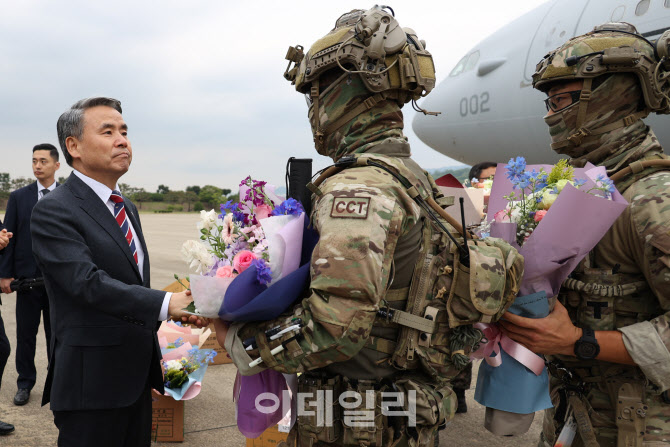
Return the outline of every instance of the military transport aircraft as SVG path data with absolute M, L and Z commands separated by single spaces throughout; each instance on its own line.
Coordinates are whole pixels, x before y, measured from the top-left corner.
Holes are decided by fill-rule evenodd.
M 546 113 L 543 94 L 531 88 L 531 78 L 537 64 L 543 56 L 570 38 L 591 31 L 594 26 L 611 21 L 622 21 L 631 23 L 648 39 L 653 41 L 670 27 L 670 0 L 550 0 L 502 28 L 476 46 L 463 57 L 449 74 L 421 104 L 425 110 L 443 112 L 437 117 L 417 114 L 413 122 L 413 130 L 422 141 L 437 151 L 454 159 L 469 164 L 485 161 L 505 162 L 513 156 L 524 156 L 529 163 L 551 163 L 559 158 L 549 147 L 550 142 L 547 128 L 542 118 Z M 653 129 L 668 153 L 670 146 L 670 116 L 653 114 L 645 120 Z

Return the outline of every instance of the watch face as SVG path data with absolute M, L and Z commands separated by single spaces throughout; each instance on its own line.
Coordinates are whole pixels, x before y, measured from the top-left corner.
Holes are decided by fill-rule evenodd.
M 577 345 L 577 353 L 579 357 L 586 359 L 592 359 L 596 357 L 599 352 L 599 345 L 588 342 L 582 341 Z

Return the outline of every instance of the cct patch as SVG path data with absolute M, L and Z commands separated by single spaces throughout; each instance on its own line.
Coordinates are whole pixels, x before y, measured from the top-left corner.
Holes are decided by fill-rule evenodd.
M 367 219 L 369 210 L 370 201 L 370 197 L 335 197 L 333 203 L 330 216 L 334 218 L 344 218 Z

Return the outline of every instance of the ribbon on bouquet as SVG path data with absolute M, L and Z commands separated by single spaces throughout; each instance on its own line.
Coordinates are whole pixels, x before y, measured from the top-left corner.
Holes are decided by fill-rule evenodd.
M 539 377 L 545 366 L 544 359 L 531 351 L 522 345 L 503 334 L 498 325 L 496 324 L 477 323 L 473 327 L 482 331 L 487 342 L 480 344 L 479 349 L 470 355 L 471 358 L 484 359 L 491 367 L 499 367 L 502 363 L 502 356 L 500 352 L 501 348 L 508 354 Z M 496 356 L 491 356 L 494 352 Z

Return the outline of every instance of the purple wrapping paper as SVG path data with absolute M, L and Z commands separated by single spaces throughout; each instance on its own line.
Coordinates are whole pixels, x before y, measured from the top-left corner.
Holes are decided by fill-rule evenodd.
M 236 376 L 234 391 L 234 399 L 237 404 L 236 408 L 237 425 L 240 432 L 247 438 L 257 438 L 268 428 L 278 423 L 290 409 L 291 405 L 284 401 L 284 391 L 289 389 L 284 375 L 276 371 L 268 369 L 251 376 Z M 279 404 L 274 411 L 261 412 L 257 409 L 255 404 L 258 397 L 260 406 L 270 409 L 276 404 L 276 400 L 264 400 L 260 398 L 261 393 L 268 393 L 275 396 L 279 399 Z
M 236 277 L 227 290 L 218 316 L 225 321 L 262 321 L 274 319 L 291 306 L 291 305 L 309 285 L 311 254 L 319 238 L 315 230 L 309 226 L 309 220 L 305 217 L 303 226 L 300 267 L 284 276 L 269 287 L 259 284 L 256 278 L 256 270 L 253 265 Z M 255 375 L 245 376 L 237 375 L 234 390 L 234 399 L 236 403 L 238 430 L 248 438 L 257 438 L 268 428 L 278 423 L 286 414 L 285 409 L 295 405 L 295 398 L 290 403 L 286 399 L 287 382 L 295 382 L 295 378 L 269 369 Z M 273 393 L 279 400 L 279 406 L 272 412 L 264 413 L 255 408 L 256 398 L 263 393 Z M 272 406 L 270 401 L 263 401 L 262 405 L 266 407 Z M 292 421 L 295 421 L 295 408 L 293 408 Z M 297 389 L 290 390 L 295 394 Z
M 519 248 L 515 241 L 516 224 L 492 222 L 491 227 L 491 236 L 501 238 L 515 246 L 524 257 L 525 267 L 520 296 L 545 291 L 549 298 L 557 295 L 561 284 L 578 264 L 606 233 L 628 204 L 618 191 L 614 192 L 612 201 L 585 192 L 595 185 L 594 180 L 599 174 L 605 174 L 605 167 L 587 167 L 575 170 L 575 178 L 588 180 L 580 190 L 569 184 L 563 189 L 543 219 L 525 243 Z M 496 212 L 506 207 L 507 203 L 503 196 L 512 192 L 512 183 L 503 175 L 499 175 L 494 182 L 487 217 L 491 221 Z M 538 165 L 528 165 L 527 170 L 543 168 L 548 172 L 552 166 Z M 500 172 L 506 171 L 503 164 Z
M 584 192 L 595 186 L 594 179 L 601 174 L 606 175 L 604 167 L 595 167 L 589 164 L 584 168 L 575 170 L 575 178 L 587 180 L 580 190 L 569 184 L 562 190 L 545 216 L 525 243 L 520 248 L 516 242 L 516 223 L 506 223 L 492 222 L 490 232 L 491 236 L 501 238 L 516 247 L 524 258 L 525 266 L 518 301 L 534 293 L 544 292 L 548 298 L 558 295 L 561 284 L 606 233 L 628 204 L 618 191 L 614 192 L 612 201 Z M 525 414 L 550 406 L 545 369 L 540 376 L 535 376 L 508 355 L 504 355 L 503 363 L 498 368 L 492 368 L 483 361 L 480 367 L 477 390 L 477 401 L 487 406 L 509 412 Z M 512 192 L 512 185 L 505 175 L 505 165 L 498 165 L 499 170 L 493 185 L 489 205 L 487 219 L 491 222 L 496 212 L 506 208 L 508 202 L 503 196 Z M 551 170 L 551 165 L 528 165 L 526 171 L 543 168 L 547 173 Z M 501 396 L 509 396 L 511 386 L 515 394 L 525 398 L 516 400 L 500 399 Z M 521 305 L 519 315 L 530 309 Z M 536 318 L 543 316 L 539 314 L 532 316 Z

